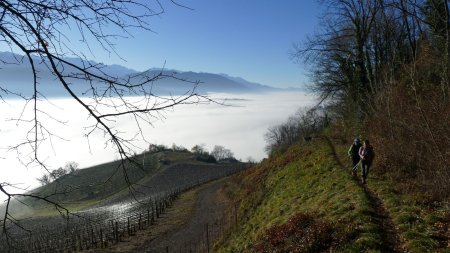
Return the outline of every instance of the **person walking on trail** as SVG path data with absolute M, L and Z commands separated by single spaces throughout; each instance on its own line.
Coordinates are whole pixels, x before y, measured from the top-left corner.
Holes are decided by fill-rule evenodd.
M 362 171 L 362 183 L 365 184 L 366 182 L 367 177 L 375 155 L 373 148 L 370 144 L 369 140 L 365 140 L 359 150 L 359 155 L 361 159 Z
M 354 176 L 356 176 L 357 173 L 356 173 L 358 165 L 360 161 L 359 151 L 362 146 L 362 145 L 359 138 L 355 138 L 353 143 L 350 147 L 348 151 L 348 155 L 352 160 L 352 167 L 353 165 L 352 174 Z

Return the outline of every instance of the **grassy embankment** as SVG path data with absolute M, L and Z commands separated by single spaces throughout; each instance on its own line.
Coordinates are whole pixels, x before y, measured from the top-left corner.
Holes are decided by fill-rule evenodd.
M 432 203 L 428 203 L 427 197 L 418 193 L 411 194 L 403 192 L 402 185 L 407 184 L 408 179 L 401 183 L 396 182 L 390 179 L 384 179 L 375 177 L 371 179 L 370 185 L 383 201 L 385 206 L 389 211 L 403 241 L 403 246 L 411 252 L 450 252 L 450 207 L 448 203 L 438 202 Z
M 275 155 L 234 179 L 233 184 L 228 186 L 231 199 L 240 199 L 240 208 L 241 222 L 228 238 L 215 248 L 217 252 L 301 252 L 320 251 L 332 249 L 336 252 L 386 252 L 383 226 L 377 220 L 374 205 L 359 183 L 350 176 L 350 168 L 343 168 L 334 155 L 332 147 L 323 139 L 317 139 L 309 143 L 292 145 L 285 153 Z M 436 237 L 448 232 L 449 209 L 442 206 L 429 207 L 416 200 L 417 196 L 400 194 L 399 185 L 391 181 L 378 178 L 372 173 L 369 177 L 368 188 L 377 194 L 390 214 L 401 240 L 397 246 L 413 252 L 440 251 L 444 253 L 447 241 Z M 336 153 L 341 161 L 347 161 L 346 156 L 347 144 L 335 144 Z M 376 170 L 376 163 L 372 169 Z

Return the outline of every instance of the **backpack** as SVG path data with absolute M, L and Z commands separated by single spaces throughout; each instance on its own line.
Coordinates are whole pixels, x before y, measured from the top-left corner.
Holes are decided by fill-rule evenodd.
M 373 160 L 375 156 L 373 149 L 373 147 L 371 146 L 367 146 L 364 150 L 364 160 L 369 161 L 373 161 Z
M 359 157 L 358 152 L 359 154 L 359 149 L 360 149 L 362 145 L 358 143 L 357 145 L 353 144 L 352 144 L 350 152 L 353 157 Z

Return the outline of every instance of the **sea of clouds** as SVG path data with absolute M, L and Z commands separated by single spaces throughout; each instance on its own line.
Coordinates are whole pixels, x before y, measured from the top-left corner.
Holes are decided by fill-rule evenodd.
M 141 125 L 142 132 L 147 142 L 141 140 L 134 142 L 136 154 L 144 151 L 150 143 L 166 145 L 170 147 L 174 144 L 185 147 L 189 149 L 195 145 L 202 144 L 210 151 L 216 145 L 221 145 L 229 149 L 234 153 L 236 158 L 245 161 L 250 157 L 257 161 L 266 157 L 264 135 L 268 128 L 284 121 L 299 109 L 315 105 L 317 101 L 316 97 L 310 94 L 302 92 L 279 92 L 275 93 L 237 95 L 233 94 L 211 94 L 212 98 L 219 102 L 225 102 L 226 106 L 214 103 L 204 104 L 181 105 L 163 112 L 152 119 L 152 125 Z M 39 115 L 39 120 L 43 125 L 53 136 L 48 135 L 38 148 L 38 155 L 50 171 L 62 166 L 69 161 L 75 161 L 83 168 L 120 158 L 113 147 L 101 133 L 97 132 L 86 138 L 87 127 L 94 124 L 93 118 L 89 118 L 84 108 L 71 98 L 60 98 L 42 101 L 38 105 L 38 109 L 42 111 Z M 9 148 L 25 141 L 27 136 L 32 138 L 34 134 L 31 130 L 35 122 L 27 120 L 32 118 L 33 104 L 18 100 L 7 100 L 0 103 L 0 158 L 1 182 L 10 182 L 21 188 L 32 188 L 38 186 L 36 178 L 47 172 L 35 164 L 23 166 L 33 158 L 32 146 L 24 145 L 19 151 Z M 129 117 L 122 117 L 113 122 L 114 130 L 120 131 L 125 136 L 130 137 L 135 135 L 138 129 L 134 120 Z

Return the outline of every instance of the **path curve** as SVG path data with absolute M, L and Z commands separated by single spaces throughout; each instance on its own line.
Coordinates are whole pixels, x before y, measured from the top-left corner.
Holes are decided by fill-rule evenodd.
M 178 228 L 163 235 L 139 247 L 135 252 L 159 253 L 162 252 L 180 252 L 180 249 L 184 251 L 189 252 L 190 247 L 196 247 L 199 241 L 204 240 L 206 227 L 206 224 L 213 224 L 217 218 L 223 215 L 227 203 L 224 199 L 219 197 L 219 192 L 226 183 L 226 179 L 221 179 L 223 180 L 216 181 L 198 191 L 194 210 L 189 220 L 183 225 Z

